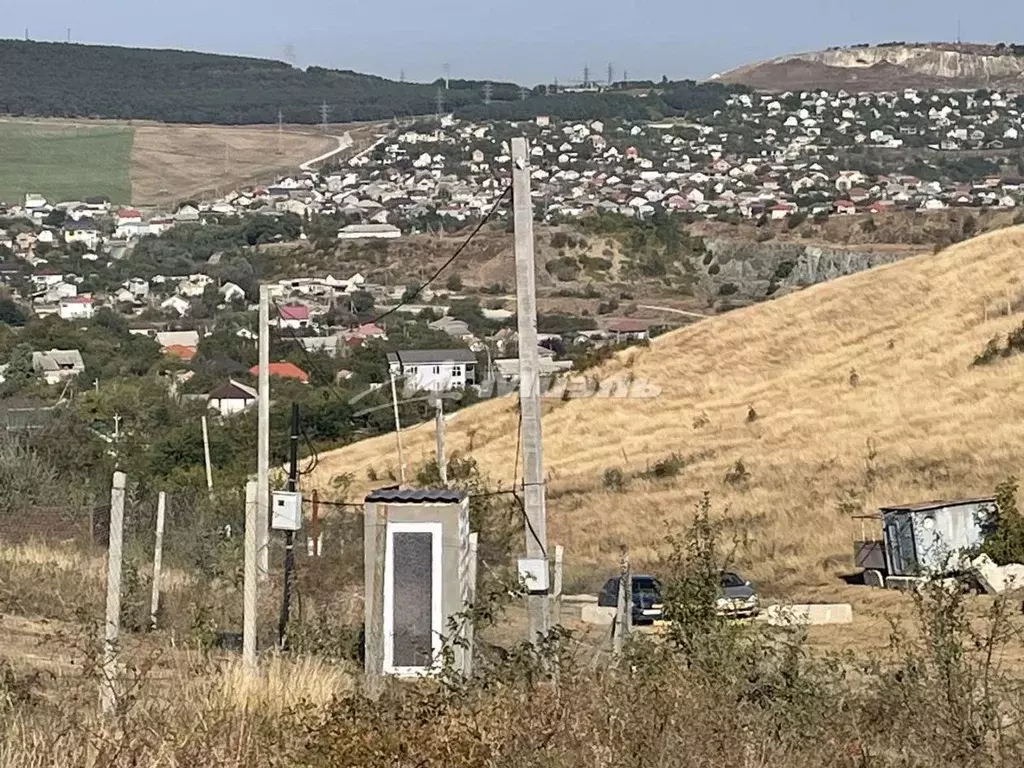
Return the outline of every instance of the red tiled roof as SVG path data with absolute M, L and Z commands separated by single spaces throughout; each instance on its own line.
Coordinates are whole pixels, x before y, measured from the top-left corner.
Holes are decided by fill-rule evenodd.
M 118 218 L 141 218 L 141 213 L 135 209 L 127 208 L 118 210 L 117 214 Z
M 177 358 L 187 362 L 192 360 L 196 353 L 195 349 L 179 344 L 175 344 L 167 347 L 162 350 L 165 355 Z
M 309 381 L 309 375 L 292 363 L 288 362 L 278 362 L 269 364 L 269 370 L 270 376 L 293 379 L 305 384 Z M 253 375 L 258 375 L 258 366 L 253 366 L 248 372 Z
M 279 307 L 279 315 L 282 320 L 309 320 L 309 308 L 300 304 L 290 304 Z

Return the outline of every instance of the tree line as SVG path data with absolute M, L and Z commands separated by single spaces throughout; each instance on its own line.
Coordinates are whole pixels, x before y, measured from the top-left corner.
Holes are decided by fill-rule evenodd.
M 321 104 L 328 104 L 331 122 L 370 121 L 436 113 L 440 88 L 444 111 L 471 118 L 526 119 L 543 113 L 566 118 L 656 117 L 697 108 L 719 107 L 729 87 L 720 84 L 662 83 L 649 98 L 639 99 L 612 90 L 600 93 L 548 95 L 544 86 L 525 91 L 525 100 L 518 86 L 509 82 L 491 84 L 491 104 L 485 104 L 485 82 L 471 80 L 425 83 L 400 82 L 355 72 L 313 67 L 302 70 L 280 61 L 193 52 L 9 40 L 0 41 L 0 113 L 16 116 L 158 120 L 173 123 L 253 124 L 277 122 L 279 113 L 288 123 L 313 124 L 321 121 Z

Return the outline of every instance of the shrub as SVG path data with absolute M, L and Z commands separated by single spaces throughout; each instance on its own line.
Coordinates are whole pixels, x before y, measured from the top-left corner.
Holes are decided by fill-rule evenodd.
M 604 470 L 602 482 L 605 489 L 616 492 L 621 492 L 625 489 L 626 483 L 626 479 L 622 470 L 616 467 L 609 467 Z
M 648 467 L 643 476 L 650 479 L 667 479 L 677 476 L 688 464 L 687 458 L 678 453 L 672 453 L 671 455 L 654 463 Z
M 1010 477 L 997 487 L 994 508 L 983 526 L 984 542 L 981 547 L 981 552 L 987 555 L 1000 566 L 1010 563 L 1024 563 L 1024 519 L 1017 508 L 1017 497 L 1018 487 L 1016 478 Z
M 735 462 L 735 463 L 727 472 L 724 479 L 725 483 L 732 486 L 744 486 L 748 483 L 751 475 L 741 458 Z

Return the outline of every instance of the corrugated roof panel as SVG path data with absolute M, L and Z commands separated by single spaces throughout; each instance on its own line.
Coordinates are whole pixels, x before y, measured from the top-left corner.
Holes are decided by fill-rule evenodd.
M 395 489 L 386 488 L 373 491 L 364 499 L 368 503 L 442 503 L 449 504 L 460 503 L 466 496 L 465 491 L 446 489 Z

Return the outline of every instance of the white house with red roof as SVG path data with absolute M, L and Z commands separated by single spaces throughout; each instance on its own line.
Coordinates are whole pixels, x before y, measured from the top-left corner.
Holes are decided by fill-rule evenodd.
M 310 327 L 310 315 L 309 308 L 304 305 L 296 303 L 292 303 L 278 307 L 278 324 L 279 328 L 296 330 Z
M 119 239 L 133 239 L 149 233 L 149 229 L 143 222 L 143 218 L 141 212 L 132 208 L 122 208 L 117 211 L 115 237 Z
M 62 320 L 72 320 L 91 319 L 94 315 L 94 303 L 91 295 L 85 294 L 79 296 L 69 297 L 61 299 L 58 309 L 58 313 Z

